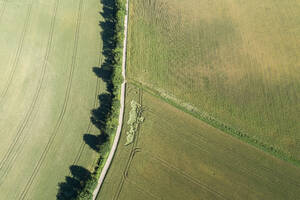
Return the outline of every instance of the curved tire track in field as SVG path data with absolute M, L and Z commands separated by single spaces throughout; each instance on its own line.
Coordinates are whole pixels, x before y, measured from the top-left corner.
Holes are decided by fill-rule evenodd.
M 75 160 L 74 159 L 73 165 L 77 165 L 85 148 L 86 144 L 82 139 L 82 141 L 80 147 L 76 155 Z M 95 95 L 93 104 L 93 108 L 97 107 L 96 106 L 97 101 L 97 97 L 99 93 L 99 79 L 100 78 L 96 77 L 96 84 Z M 90 133 L 92 126 L 92 122 L 90 121 L 86 130 L 86 133 Z
M 123 172 L 123 177 L 122 175 L 121 180 L 118 186 L 117 191 L 114 195 L 113 200 L 118 200 L 123 188 L 125 181 L 129 180 L 128 179 L 128 172 L 133 159 L 136 153 L 141 152 L 140 148 L 136 147 L 133 146 L 133 147 L 128 158 L 125 168 Z
M 0 23 L 1 23 L 3 15 L 6 9 L 7 1 L 8 0 L 4 0 L 6 1 L 3 1 L 3 4 L 0 10 Z
M 21 140 L 22 138 L 23 132 L 24 130 L 27 126 L 32 114 L 35 107 L 40 96 L 40 92 L 44 81 L 47 67 L 48 60 L 52 45 L 54 29 L 59 2 L 61 0 L 56 0 L 54 8 L 54 13 L 52 17 L 50 28 L 49 37 L 47 42 L 46 53 L 44 57 L 44 61 L 42 67 L 41 75 L 38 84 L 33 100 L 25 116 L 25 117 L 19 126 L 18 129 L 17 133 L 13 141 L 10 145 L 8 150 L 5 154 L 5 155 L 1 161 L 0 166 L 0 171 L 4 168 L 6 163 L 8 162 L 7 166 L 4 170 L 4 172 L 0 177 L 0 186 L 3 182 L 3 178 L 5 178 L 13 164 L 17 156 L 23 145 L 24 140 Z M 22 141 L 20 142 L 22 143 L 17 146 L 17 150 L 15 152 L 13 151 L 20 140 Z
M 157 156 L 152 155 L 151 152 L 144 152 L 147 154 L 153 159 L 156 160 L 162 165 L 174 171 L 184 177 L 191 182 L 197 185 L 207 191 L 217 196 L 222 199 L 226 200 L 227 199 L 224 195 L 213 189 L 200 182 L 199 180 L 176 167 L 174 166 L 173 166 L 166 161 L 162 159 Z
M 148 191 L 147 191 L 140 186 L 134 181 L 130 179 L 127 179 L 127 181 L 131 184 L 137 186 L 134 188 L 141 192 L 154 198 L 154 199 L 161 200 L 163 199 L 159 197 Z
M 255 168 L 243 167 L 239 164 L 241 155 L 237 152 L 231 151 L 233 150 L 224 146 L 224 151 L 218 153 L 227 152 L 229 153 L 225 155 L 233 155 L 229 157 L 233 158 L 232 159 L 236 158 L 234 162 L 234 166 L 232 165 L 222 163 L 225 165 L 229 168 L 236 167 L 236 169 L 238 169 L 243 173 L 249 175 L 254 176 L 260 179 L 264 179 L 264 177 L 256 173 L 255 172 L 259 170 L 270 171 L 272 171 L 272 169 L 268 167 L 264 166 L 256 167 Z M 152 117 L 157 118 L 161 121 L 163 121 L 164 126 L 168 125 L 168 126 L 172 127 L 172 122 L 169 121 L 164 119 L 159 118 L 159 115 L 154 111 L 148 108 L 147 112 L 151 113 Z M 281 180 L 284 176 L 285 177 L 289 178 L 291 183 L 300 187 L 300 182 L 296 180 L 292 177 L 290 177 L 279 172 L 276 172 L 276 176 Z M 184 140 L 188 143 L 196 147 L 202 151 L 207 153 L 208 151 L 207 150 L 202 148 L 201 145 L 188 141 L 184 139 L 182 140 Z M 203 141 L 203 142 L 211 144 L 213 146 L 217 146 L 220 144 L 214 143 L 211 142 L 213 141 L 209 141 L 203 138 L 199 139 Z M 270 182 L 267 184 L 276 186 L 274 182 Z M 247 160 L 243 161 L 245 162 L 247 161 L 251 161 L 245 157 L 242 158 Z
M 125 182 L 128 178 L 128 172 L 132 161 L 134 156 L 137 152 L 140 152 L 140 148 L 137 147 L 139 137 L 140 133 L 140 126 L 138 126 L 138 129 L 136 135 L 134 139 L 134 143 L 132 145 L 130 153 L 128 158 L 126 164 L 125 168 L 123 172 L 123 176 L 122 176 L 119 184 L 118 187 L 117 191 L 114 195 L 113 200 L 117 200 L 119 197 L 123 188 L 123 186 Z M 143 89 L 139 88 L 139 103 L 142 107 L 142 90 Z
M 126 12 L 124 20 L 124 36 L 123 47 L 122 68 L 122 72 L 123 82 L 121 85 L 120 105 L 119 120 L 119 121 L 116 133 L 110 152 L 103 168 L 101 172 L 100 176 L 98 180 L 98 184 L 95 189 L 93 193 L 93 200 L 95 200 L 98 194 L 105 177 L 107 173 L 113 158 L 119 142 L 123 121 L 125 103 L 126 73 L 126 63 L 127 43 L 128 22 L 128 12 L 129 0 L 126 0 Z
M 8 81 L 5 86 L 0 96 L 0 106 L 2 105 L 5 97 L 14 77 L 17 66 L 19 62 L 19 59 L 22 53 L 25 36 L 28 30 L 28 27 L 30 23 L 31 13 L 33 5 L 33 1 L 32 0 L 28 7 L 28 11 L 27 15 L 25 19 L 25 23 L 23 29 L 17 50 L 14 61 L 13 62 L 11 71 L 9 76 Z
M 274 171 L 270 168 L 265 166 L 255 167 L 254 168 L 244 167 L 240 164 L 240 159 L 241 155 L 239 153 L 232 151 L 233 150 L 224 146 L 224 150 L 222 152 L 218 152 L 221 153 L 228 152 L 227 156 L 228 155 L 232 155 L 230 156 L 232 159 L 236 159 L 231 163 L 234 163 L 234 165 L 226 164 L 222 164 L 225 165 L 229 168 L 235 167 L 240 173 L 250 175 L 259 179 L 257 180 L 261 179 L 264 180 L 264 176 L 263 176 L 255 172 L 260 170 L 269 171 Z M 276 171 L 276 177 L 278 177 L 280 181 L 283 177 L 286 177 L 290 180 L 291 184 L 293 184 L 300 187 L 300 185 L 298 181 L 291 177 L 287 177 L 288 176 Z M 159 118 L 158 117 L 157 113 L 150 109 L 146 110 L 153 115 L 153 117 Z M 201 148 L 199 145 L 191 143 L 187 141 L 185 141 L 195 146 L 196 147 L 197 146 L 200 150 L 204 152 L 209 152 L 206 150 Z M 160 121 L 163 121 L 164 125 L 170 125 L 171 128 L 171 122 L 167 121 L 169 120 L 160 119 Z M 204 140 L 200 139 L 203 141 L 212 144 L 212 146 L 220 145 L 216 143 L 211 143 L 211 141 Z M 269 181 L 268 185 L 272 185 L 276 188 L 278 186 L 274 183 L 276 182 Z M 242 162 L 250 161 L 250 160 L 244 157 L 242 158 L 247 160 Z
M 85 148 L 86 144 L 84 140 L 82 140 L 80 147 L 77 153 L 74 162 L 73 160 L 73 165 L 77 165 Z M 99 92 L 100 88 L 99 85 L 100 87 L 100 82 L 98 77 L 96 75 L 96 86 L 95 91 L 93 104 L 93 108 L 95 108 L 97 103 L 97 99 Z M 92 123 L 90 119 L 88 126 L 86 130 L 86 133 L 90 133 L 92 127 Z M 98 62 L 98 66 L 100 66 L 102 62 L 102 57 L 100 54 Z
M 67 88 L 65 93 L 65 97 L 62 109 L 59 115 L 59 117 L 54 129 L 50 137 L 42 154 L 34 168 L 33 172 L 29 178 L 25 186 L 18 199 L 21 200 L 25 199 L 31 186 L 43 163 L 49 150 L 50 149 L 55 138 L 61 125 L 67 108 L 71 90 L 72 86 L 73 76 L 76 63 L 77 54 L 78 48 L 78 44 L 80 28 L 82 11 L 83 7 L 83 1 L 85 0 L 80 0 L 79 4 L 77 20 L 76 24 L 75 39 L 72 58 L 71 67 L 67 85 Z

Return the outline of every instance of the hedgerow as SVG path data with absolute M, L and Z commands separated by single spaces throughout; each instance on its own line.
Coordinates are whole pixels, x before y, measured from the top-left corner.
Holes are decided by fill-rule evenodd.
M 241 130 L 238 130 L 220 121 L 215 118 L 210 116 L 205 113 L 202 113 L 198 111 L 189 110 L 184 106 L 177 102 L 163 95 L 158 91 L 152 88 L 132 80 L 131 79 L 130 83 L 138 87 L 144 88 L 143 89 L 143 90 L 148 92 L 164 101 L 185 112 L 190 114 L 195 117 L 220 130 L 237 138 L 260 149 L 261 150 L 271 154 L 272 155 L 280 159 L 291 163 L 295 165 L 296 166 L 300 167 L 300 160 L 285 152 L 279 148 L 269 144 L 263 142 L 258 139 L 253 137 L 246 133 Z

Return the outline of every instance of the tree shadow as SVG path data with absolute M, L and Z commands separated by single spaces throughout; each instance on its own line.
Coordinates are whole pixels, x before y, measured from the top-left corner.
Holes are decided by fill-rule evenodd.
M 112 81 L 114 74 L 115 61 L 114 50 L 116 47 L 115 31 L 116 23 L 116 17 L 115 0 L 100 0 L 103 6 L 103 10 L 100 14 L 104 20 L 99 22 L 99 26 L 101 27 L 102 31 L 100 34 L 103 42 L 103 48 L 102 53 L 104 57 L 104 61 L 100 67 L 94 67 L 92 69 L 96 76 L 100 78 L 105 82 L 106 86 L 107 93 L 100 94 L 98 97 L 99 103 L 99 107 L 91 111 L 91 122 L 99 129 L 101 133 L 97 136 L 87 133 L 83 136 L 85 143 L 89 145 L 92 149 L 98 152 L 105 152 L 108 144 L 109 138 L 107 123 L 112 112 L 112 102 L 114 98 L 114 85 Z
M 106 144 L 108 141 L 108 135 L 103 133 L 101 134 L 96 136 L 96 135 L 89 134 L 85 134 L 83 137 L 85 142 L 94 150 L 101 153 L 102 151 L 103 153 L 106 149 Z
M 91 117 L 91 121 L 101 132 L 101 133 L 105 132 L 106 128 L 106 123 L 110 115 L 111 111 L 112 102 L 112 98 L 110 94 L 106 93 L 104 93 L 98 96 L 100 106 L 97 108 L 92 110 L 91 112 L 92 116 Z
M 108 70 L 103 69 L 106 68 L 102 66 L 102 68 L 97 67 L 93 67 L 93 71 L 97 77 L 101 78 L 105 83 L 109 82 L 111 79 L 111 72 Z
M 99 136 L 90 134 L 86 133 L 88 134 L 84 134 L 83 139 L 85 142 L 85 143 L 89 145 L 90 147 L 91 148 L 96 151 L 99 152 L 100 149 L 98 143 L 98 137 Z
M 117 47 L 116 38 L 116 13 L 115 0 L 100 0 L 103 6 L 103 11 L 99 13 L 104 20 L 99 22 L 99 26 L 101 27 L 102 31 L 100 35 L 103 42 L 103 47 L 102 54 L 104 57 L 104 63 L 100 66 L 94 66 L 92 69 L 96 76 L 102 79 L 105 83 L 107 92 L 99 95 L 98 97 L 99 103 L 99 107 L 92 110 L 90 119 L 92 124 L 96 126 L 100 131 L 100 135 L 94 135 L 90 133 L 84 133 L 83 139 L 88 146 L 101 154 L 107 152 L 109 147 L 109 133 L 112 131 L 108 131 L 114 126 L 107 123 L 111 116 L 114 97 L 114 91 L 115 89 L 113 81 L 116 61 L 114 49 Z M 93 182 L 89 182 L 95 177 L 87 169 L 73 164 L 70 168 L 71 176 L 66 176 L 65 181 L 58 184 L 59 189 L 56 196 L 58 200 L 76 200 L 85 186 L 90 184 Z M 102 161 L 102 156 L 99 157 L 98 164 Z
M 82 137 L 85 142 L 87 144 L 94 150 L 101 153 L 105 152 L 109 138 L 109 136 L 107 132 L 107 122 L 110 115 L 111 111 L 112 102 L 111 95 L 107 93 L 106 93 L 99 95 L 99 102 L 100 106 L 97 108 L 92 110 L 91 113 L 92 115 L 90 119 L 91 121 L 101 132 L 99 135 L 94 135 L 87 133 Z
M 103 11 L 101 12 L 100 13 L 104 20 L 99 22 L 99 26 L 102 28 L 101 36 L 103 43 L 103 52 L 102 52 L 105 57 L 110 58 L 114 56 L 112 50 L 115 49 L 116 45 L 115 35 L 116 19 L 116 11 L 114 6 L 115 4 L 115 0 L 101 0 L 101 2 L 103 6 Z
M 113 95 L 113 92 L 114 86 L 112 82 L 113 75 L 115 62 L 115 56 L 114 49 L 115 49 L 117 45 L 116 40 L 116 19 L 116 12 L 117 12 L 114 5 L 115 5 L 115 0 L 101 0 L 101 2 L 103 6 L 103 10 L 100 14 L 104 20 L 99 22 L 99 26 L 101 27 L 102 31 L 100 34 L 103 42 L 103 48 L 102 53 L 104 57 L 104 61 L 100 68 L 98 67 L 94 67 L 93 69 L 94 73 L 104 81 L 106 82 L 107 86 L 107 91 L 111 94 Z
M 86 169 L 80 166 L 74 165 L 73 165 L 69 168 L 72 176 L 66 176 L 65 178 L 65 182 L 59 183 L 58 186 L 59 187 L 58 192 L 56 196 L 58 200 L 69 200 L 76 199 L 79 194 L 80 190 L 85 186 L 86 181 L 90 179 L 91 177 L 91 173 Z

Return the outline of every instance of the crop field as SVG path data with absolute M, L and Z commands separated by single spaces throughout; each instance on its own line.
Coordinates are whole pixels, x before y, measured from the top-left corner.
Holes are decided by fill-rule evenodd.
M 123 123 L 123 131 L 114 160 L 98 196 L 98 200 L 105 199 L 119 200 L 162 199 L 166 200 L 183 199 L 196 200 L 205 199 L 297 199 L 300 194 L 300 169 L 290 164 L 275 158 L 216 129 L 155 97 L 139 88 L 129 84 L 127 91 L 125 111 L 125 122 L 127 121 L 131 108 L 130 103 L 134 100 L 142 105 L 144 121 L 140 126 L 133 143 L 126 146 L 126 136 L 125 132 L 129 130 L 129 124 Z
M 300 5 L 298 0 L 253 0 L 249 1 L 237 0 L 131 0 L 130 5 L 128 51 L 128 73 L 131 80 L 140 83 L 186 104 L 201 113 L 207 113 L 228 126 L 240 131 L 257 140 L 281 150 L 300 161 L 300 55 Z
M 58 183 L 65 181 L 65 177 L 70 175 L 70 166 L 78 165 L 91 170 L 98 157 L 97 153 L 87 146 L 83 139 L 83 134 L 98 134 L 98 129 L 90 123 L 91 109 L 98 107 L 98 95 L 106 91 L 106 84 L 94 74 L 93 68 L 101 65 L 103 59 L 101 54 L 102 42 L 100 35 L 101 29 L 98 22 L 103 19 L 99 13 L 102 8 L 99 0 L 0 0 L 0 135 L 0 199 L 14 200 L 33 199 L 56 199 L 58 188 Z

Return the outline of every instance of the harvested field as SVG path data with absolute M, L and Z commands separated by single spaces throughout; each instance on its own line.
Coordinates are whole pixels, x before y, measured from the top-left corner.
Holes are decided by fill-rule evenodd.
M 144 110 L 142 114 L 145 119 L 141 125 L 133 144 L 126 146 L 126 132 L 130 126 L 124 123 L 122 136 L 113 162 L 98 196 L 98 200 L 105 199 L 119 200 L 162 199 L 168 200 L 181 199 L 197 200 L 202 199 L 287 199 L 297 199 L 300 194 L 299 188 L 300 169 L 290 164 L 275 158 L 212 127 L 153 96 L 139 88 L 129 84 L 127 91 L 125 111 L 125 121 L 128 121 L 131 101 L 134 100 L 142 105 Z

